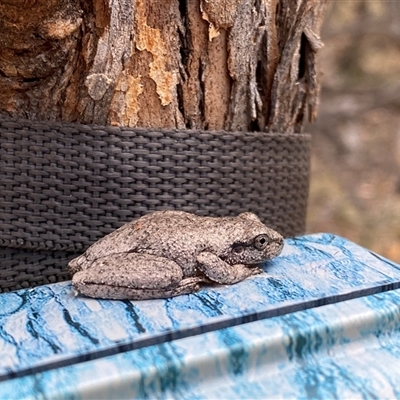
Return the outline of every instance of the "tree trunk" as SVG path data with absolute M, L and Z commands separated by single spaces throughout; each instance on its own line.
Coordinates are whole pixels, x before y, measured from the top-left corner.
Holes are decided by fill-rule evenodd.
M 318 36 L 326 0 L 84 0 L 0 0 L 0 112 L 15 116 L 49 120 L 145 127 L 281 132 L 285 133 L 300 132 L 307 118 L 313 121 L 316 115 L 318 92 L 315 55 L 322 44 Z

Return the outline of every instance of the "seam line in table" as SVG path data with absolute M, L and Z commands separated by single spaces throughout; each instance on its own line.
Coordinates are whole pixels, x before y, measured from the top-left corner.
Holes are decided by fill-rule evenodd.
M 299 303 L 291 304 L 259 312 L 250 313 L 246 315 L 207 323 L 201 326 L 184 328 L 180 330 L 166 332 L 149 338 L 137 339 L 100 350 L 90 351 L 84 354 L 71 356 L 61 360 L 47 362 L 36 366 L 8 372 L 0 375 L 0 382 L 13 379 L 44 372 L 55 369 L 71 366 L 77 364 L 123 353 L 142 348 L 165 343 L 180 339 L 228 328 L 248 323 L 267 319 L 277 317 L 326 305 L 339 303 L 350 300 L 390 291 L 395 290 L 400 288 L 400 280 L 395 282 L 385 283 L 377 286 L 364 288 L 347 293 L 327 296 L 322 298 L 309 300 Z

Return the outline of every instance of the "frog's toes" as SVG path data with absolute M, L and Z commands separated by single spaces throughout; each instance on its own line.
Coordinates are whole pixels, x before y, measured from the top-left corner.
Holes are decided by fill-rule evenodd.
M 68 264 L 68 270 L 71 275 L 72 275 L 81 270 L 82 269 L 81 264 L 83 260 L 81 259 L 85 256 L 83 255 L 81 255 L 71 260 Z
M 264 269 L 260 267 L 250 267 L 252 268 L 248 268 L 250 269 L 252 273 L 251 275 L 255 275 L 259 274 L 264 273 Z

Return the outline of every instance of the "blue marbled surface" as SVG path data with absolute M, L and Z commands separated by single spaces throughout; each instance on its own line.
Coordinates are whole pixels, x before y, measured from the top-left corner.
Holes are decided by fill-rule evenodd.
M 353 399 L 357 398 L 386 399 L 400 398 L 400 290 L 396 290 L 254 322 L 177 340 L 66 367 L 0 382 L 0 399 L 120 399 L 124 398 L 147 399 L 241 399 L 290 398 Z
M 389 304 L 400 304 L 398 290 L 304 311 L 297 311 L 303 307 L 321 306 L 329 297 L 331 302 L 345 295 L 356 297 L 377 290 L 383 285 L 398 284 L 400 280 L 400 266 L 384 259 L 342 238 L 328 234 L 319 234 L 288 240 L 281 256 L 265 265 L 265 273 L 231 286 L 213 286 L 192 295 L 186 295 L 166 300 L 132 301 L 101 301 L 74 296 L 70 283 L 66 282 L 0 295 L 0 379 L 10 378 L 16 373 L 29 375 L 21 378 L 0 382 L 0 397 L 7 397 L 7 390 L 15 384 L 28 391 L 16 397 L 35 397 L 32 387 L 34 381 L 37 393 L 55 390 L 63 398 L 63 391 L 76 390 L 77 397 L 101 396 L 97 388 L 109 385 L 109 390 L 115 390 L 115 399 L 124 393 L 147 397 L 184 397 L 193 389 L 193 396 L 186 398 L 221 397 L 223 377 L 234 377 L 232 382 L 226 381 L 226 386 L 233 391 L 231 397 L 239 397 L 242 390 L 250 390 L 248 383 L 254 381 L 254 388 L 266 386 L 272 375 L 278 381 L 283 379 L 280 372 L 300 374 L 300 364 L 304 363 L 303 379 L 307 374 L 308 362 L 320 362 L 320 350 L 338 345 L 342 348 L 348 341 L 357 345 L 365 343 L 363 338 L 377 337 L 387 331 L 391 333 L 398 323 L 397 316 L 383 307 L 382 298 Z M 284 306 L 286 315 L 245 324 L 248 320 L 269 317 Z M 313 377 L 314 369 L 310 372 L 310 387 L 315 384 L 315 396 L 319 397 L 317 381 L 324 375 Z M 242 325 L 181 339 L 180 337 L 215 329 L 242 323 Z M 102 359 L 54 369 L 50 368 L 82 362 L 95 353 Z M 174 381 L 188 377 L 190 384 L 174 389 Z M 125 351 L 141 342 L 143 346 L 147 340 L 154 345 L 131 351 Z M 68 389 L 67 383 L 65 374 L 71 374 L 74 384 Z M 46 372 L 30 375 L 36 368 L 51 369 Z M 264 383 L 254 371 L 269 378 Z M 118 354 L 122 349 L 126 352 L 114 356 L 104 357 L 108 354 Z M 308 347 L 306 359 L 300 355 Z M 298 397 L 309 397 L 307 391 Z M 257 397 L 249 391 L 247 397 Z M 348 339 L 348 333 L 357 339 Z M 319 359 L 314 360 L 316 351 Z M 288 391 L 285 396 L 293 397 Z M 257 365 L 265 372 L 259 371 Z

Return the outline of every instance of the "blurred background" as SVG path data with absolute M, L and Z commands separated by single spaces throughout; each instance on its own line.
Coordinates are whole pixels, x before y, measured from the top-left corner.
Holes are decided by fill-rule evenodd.
M 306 130 L 313 134 L 312 171 L 307 226 L 307 232 L 332 232 L 345 237 L 395 261 L 400 263 L 400 1 L 349 0 L 345 1 L 331 1 L 325 20 L 322 36 L 325 46 L 320 52 L 321 94 L 318 118 L 316 123 L 308 126 Z

